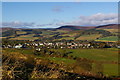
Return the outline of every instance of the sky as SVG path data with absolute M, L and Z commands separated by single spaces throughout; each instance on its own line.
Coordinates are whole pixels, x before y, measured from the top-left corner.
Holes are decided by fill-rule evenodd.
M 116 24 L 118 20 L 118 15 L 117 17 L 118 9 L 118 3 L 116 2 L 3 2 L 2 5 L 2 23 L 3 23 L 2 27 L 8 27 L 21 28 L 25 27 L 34 28 L 56 28 L 65 25 L 71 25 L 88 26 L 94 26 L 110 24 Z
M 77 1 L 82 2 L 119 2 L 119 0 L 1 0 L 4 2 L 74 2 L 76 1 L 79 2 Z

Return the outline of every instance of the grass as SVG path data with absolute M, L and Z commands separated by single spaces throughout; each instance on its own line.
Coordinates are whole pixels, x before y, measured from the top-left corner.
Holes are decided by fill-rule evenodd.
M 67 33 L 65 34 L 60 35 L 62 36 L 67 36 L 74 37 L 79 33 Z
M 74 52 L 68 55 L 71 56 L 71 55 L 77 57 L 91 59 L 89 60 L 102 61 L 111 62 L 112 61 L 117 62 L 118 60 L 118 49 L 114 48 L 109 48 L 111 49 L 53 49 L 51 50 L 57 51 L 62 53 L 69 52 Z M 34 50 L 32 49 L 11 49 L 7 48 L 9 49 L 3 49 L 3 51 L 10 52 L 19 52 L 25 54 L 33 54 Z M 57 59 L 56 57 L 55 59 Z
M 58 30 L 54 31 L 51 32 L 57 32 L 64 33 L 68 33 L 70 31 L 64 30 Z
M 34 40 L 39 38 L 37 37 L 32 37 L 36 34 L 31 34 L 27 35 L 22 35 L 14 38 L 10 38 L 10 40 Z
M 100 34 L 94 34 L 90 35 L 83 35 L 76 39 L 79 40 L 95 40 L 95 39 L 100 37 L 102 35 Z
M 92 71 L 96 73 L 96 72 L 100 72 L 102 69 L 103 74 L 107 76 L 118 76 L 118 64 L 112 63 L 114 62 L 118 62 L 118 49 L 116 48 L 110 48 L 106 49 L 50 49 L 53 50 L 56 52 L 66 53 L 67 52 L 74 52 L 70 54 L 67 56 L 72 56 L 70 55 L 82 58 L 87 58 L 87 59 L 96 61 L 98 62 L 93 63 L 92 68 L 93 68 Z M 35 56 L 43 59 L 49 59 L 49 60 L 59 64 L 62 64 L 60 63 L 64 64 L 69 67 L 71 65 L 77 62 L 76 61 L 76 60 L 66 58 L 62 57 L 53 57 L 39 56 Z M 3 51 L 2 49 L 3 53 L 17 52 L 30 55 L 33 55 L 34 50 L 32 49 L 3 49 Z M 104 63 L 101 62 L 104 61 Z M 19 55 L 18 56 L 19 58 Z
M 62 39 L 69 40 L 74 40 L 74 37 L 64 37 L 56 40 L 64 40 Z
M 118 41 L 118 37 L 116 36 L 108 36 L 110 37 L 106 37 L 95 40 L 97 41 Z
M 103 49 L 67 49 L 65 50 L 69 52 L 69 51 L 74 53 L 68 55 L 70 56 L 70 55 L 82 58 L 86 58 L 91 60 L 102 61 L 117 61 L 118 53 L 118 51 L 117 50 Z M 60 51 L 60 52 L 66 49 L 55 49 L 57 50 L 55 51 Z
M 20 34 L 26 34 L 28 32 L 22 31 L 18 31 L 15 33 Z
M 117 29 L 102 29 L 108 31 L 115 35 L 118 35 L 119 30 Z
M 70 64 L 75 63 L 75 60 L 63 58 L 53 57 L 49 57 L 48 59 L 53 61 L 57 63 L 61 63 Z
M 48 35 L 52 33 L 51 31 L 44 31 L 46 30 L 42 31 L 43 36 L 44 35 Z
M 118 62 L 118 49 L 116 48 L 109 48 L 107 49 L 65 49 L 67 50 L 63 49 L 57 49 L 54 51 L 64 52 L 69 51 L 67 52 L 71 51 L 74 53 L 70 54 L 69 53 L 69 57 L 70 55 L 82 58 L 88 58 L 86 59 L 97 61 L 96 63 L 93 63 L 93 70 L 91 71 L 96 72 L 100 72 L 98 71 L 102 69 L 103 66 L 103 70 L 102 71 L 104 75 L 109 76 L 118 76 L 118 64 L 111 63 L 114 62 Z M 97 66 L 97 67 L 94 65 L 98 63 L 99 63 L 101 64 Z M 65 61 L 69 63 L 69 59 L 68 61 Z M 101 62 L 104 61 L 104 63 Z
M 13 52 L 17 52 L 25 54 L 33 54 L 34 50 L 32 49 L 18 49 L 10 48 L 12 49 L 9 48 L 5 48 L 7 49 L 3 49 L 2 52 L 4 53 Z
M 104 74 L 102 75 L 109 76 L 119 76 L 118 71 L 118 64 L 109 64 L 105 63 L 107 64 L 99 63 L 93 63 L 92 68 L 92 72 L 95 73 L 102 72 Z
M 118 29 L 103 29 L 105 30 L 113 33 L 114 32 L 118 32 Z
M 119 73 L 118 68 L 118 64 L 103 64 L 104 66 L 104 73 L 103 71 L 104 75 L 109 76 L 119 76 L 119 75 L 118 71 Z

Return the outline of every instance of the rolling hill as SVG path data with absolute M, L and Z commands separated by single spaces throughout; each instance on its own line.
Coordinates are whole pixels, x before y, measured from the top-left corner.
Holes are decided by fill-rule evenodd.
M 20 29 L 14 28 L 2 28 L 0 29 L 1 33 L 0 34 L 3 36 L 0 36 L 11 40 L 32 40 L 30 39 L 35 40 L 56 40 L 54 41 L 59 40 L 64 40 L 62 39 L 67 40 L 96 40 L 97 42 L 97 38 L 99 40 L 104 39 L 104 37 L 108 37 L 113 36 L 113 37 L 118 35 L 118 25 L 116 24 L 108 24 L 110 25 L 95 26 L 97 27 L 91 26 L 93 27 L 80 26 L 76 26 L 70 25 L 62 26 L 58 28 L 52 29 L 26 29 L 18 28 Z M 112 40 L 111 38 L 110 42 Z M 26 38 L 24 37 L 27 36 Z M 92 39 L 87 39 L 90 38 Z M 113 40 L 116 41 L 118 40 Z
M 94 27 L 96 28 L 109 29 L 118 29 L 118 25 L 116 24 L 107 24 L 109 25 L 105 25 Z
M 82 26 L 78 26 L 66 25 L 67 26 L 62 26 L 56 29 L 68 30 L 81 30 L 79 29 L 85 30 L 92 29 L 96 27 L 90 27 Z

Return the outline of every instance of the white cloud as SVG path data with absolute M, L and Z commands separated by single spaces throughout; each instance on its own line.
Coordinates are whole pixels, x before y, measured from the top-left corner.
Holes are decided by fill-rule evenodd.
M 22 28 L 27 27 L 31 27 L 35 25 L 36 24 L 32 22 L 30 23 L 17 21 L 12 21 L 14 22 L 4 22 L 2 23 L 2 27 L 10 27 L 17 28 L 21 28 L 24 27 Z
M 26 27 L 33 28 L 47 28 L 45 27 L 49 28 L 53 28 L 58 27 L 65 25 L 73 25 L 88 26 L 97 26 L 102 25 L 113 24 L 117 24 L 118 22 L 118 14 L 112 13 L 106 14 L 100 13 L 95 14 L 90 16 L 78 16 L 78 18 L 70 22 L 60 21 L 62 20 L 56 20 L 56 19 L 49 23 L 43 24 L 36 24 L 32 22 L 30 23 L 17 21 L 11 22 L 4 22 L 2 23 L 2 27 L 7 27 L 22 28 Z
M 98 13 L 90 16 L 80 16 L 78 19 L 68 23 L 63 23 L 66 24 L 73 25 L 77 25 L 90 26 L 95 26 L 109 24 L 117 24 L 118 22 L 118 14 L 111 13 L 109 14 Z

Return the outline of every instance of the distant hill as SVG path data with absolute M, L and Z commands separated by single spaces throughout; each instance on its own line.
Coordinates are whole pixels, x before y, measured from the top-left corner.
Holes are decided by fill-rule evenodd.
M 59 28 L 38 28 L 38 29 L 44 29 L 44 30 L 55 30 L 55 29 L 58 29 L 58 30 L 79 30 L 82 29 L 82 30 L 95 29 L 95 28 L 102 28 L 102 29 L 118 29 L 118 24 L 108 24 L 108 25 L 101 25 L 101 26 L 90 26 L 88 27 L 88 26 L 75 26 L 75 25 L 65 25 L 65 26 L 61 26 Z M 8 30 L 17 30 L 17 29 L 24 29 L 24 28 L 10 28 L 10 27 L 0 28 L 0 33 L 1 31 L 4 32 Z M 32 29 L 32 28 L 28 28 L 28 29 Z M 33 29 L 35 29 L 33 28 Z M 26 28 L 27 29 L 27 28 Z
M 56 29 L 68 30 L 80 30 L 80 29 L 84 30 L 96 28 L 94 27 L 90 27 L 78 26 L 66 25 L 67 26 L 62 26 Z
M 2 37 L 12 40 L 44 40 L 42 41 L 47 40 L 64 40 L 62 39 L 67 40 L 94 40 L 98 39 L 101 40 L 105 38 L 103 37 L 111 37 L 113 38 L 114 36 L 116 40 L 117 39 L 116 37 L 118 34 L 118 25 L 116 24 L 108 24 L 110 25 L 95 26 L 97 27 L 91 26 L 92 27 L 80 26 L 76 26 L 70 25 L 62 26 L 58 28 L 50 29 L 52 28 L 48 29 L 50 28 L 46 29 L 39 29 L 41 28 L 36 29 L 32 28 L 34 29 L 15 28 L 0 28 L 1 33 L 0 31 L 1 38 Z M 108 39 L 106 38 L 104 39 Z
M 13 28 L 7 27 L 9 28 L 6 27 L 4 28 L 0 28 L 0 32 L 4 32 L 10 30 L 15 30 L 15 28 Z
M 90 27 L 82 26 L 76 26 L 70 25 L 62 26 L 56 29 L 67 30 L 81 30 L 79 29 L 85 30 L 97 28 L 108 29 L 118 29 L 118 24 L 110 24 L 106 25 L 96 26 L 88 26 Z
M 118 29 L 118 24 L 110 24 L 106 25 L 98 26 L 96 28 L 109 29 Z

